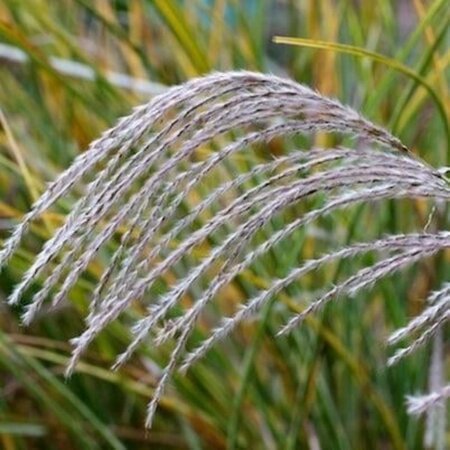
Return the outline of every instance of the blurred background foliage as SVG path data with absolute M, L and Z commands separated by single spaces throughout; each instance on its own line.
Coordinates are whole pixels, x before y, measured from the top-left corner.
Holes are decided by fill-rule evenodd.
M 385 336 L 422 309 L 427 293 L 442 282 L 448 269 L 448 255 L 419 264 L 400 275 L 384 281 L 365 295 L 333 305 L 287 338 L 274 339 L 275 331 L 287 315 L 327 283 L 353 271 L 355 262 L 337 264 L 333 271 L 319 271 L 282 294 L 270 313 L 262 313 L 262 320 L 248 323 L 232 338 L 215 348 L 184 377 L 176 377 L 159 408 L 153 429 L 147 433 L 143 429 L 146 405 L 169 349 L 145 347 L 117 374 L 108 367 L 129 339 L 125 324 L 142 313 L 144 306 L 138 304 L 97 339 L 69 382 L 61 376 L 70 351 L 68 340 L 81 332 L 89 294 L 108 262 L 108 250 L 100 254 L 61 308 L 43 313 L 29 329 L 20 326 L 20 308 L 9 309 L 4 301 L 30 261 L 73 204 L 73 195 L 35 223 L 22 249 L 0 275 L 0 447 L 5 450 L 24 449 L 176 448 L 203 449 L 423 449 L 423 423 L 406 415 L 403 396 L 426 389 L 429 350 L 425 349 L 394 368 L 386 369 Z M 386 126 L 423 159 L 436 166 L 449 165 L 448 118 L 449 13 L 448 1 L 402 0 L 192 0 L 188 1 L 144 0 L 0 0 L 0 244 L 45 188 L 90 142 L 132 108 L 168 86 L 214 70 L 249 69 L 289 76 L 353 106 L 372 121 Z M 216 308 L 198 327 L 199 337 L 205 333 L 216 316 L 227 314 L 254 289 L 264 287 L 268 276 L 282 275 L 288 268 L 333 246 L 353 240 L 424 228 L 431 206 L 423 201 L 406 201 L 353 209 L 318 222 L 313 228 L 294 234 L 294 239 L 220 293 Z M 304 38 L 300 47 L 273 43 L 274 35 Z M 289 144 L 278 139 L 258 152 L 281 154 Z M 312 143 L 327 147 L 336 142 L 333 136 L 317 135 Z M 429 91 L 397 68 L 403 65 L 430 87 Z M 357 49 L 351 54 L 329 43 L 349 44 Z M 358 49 L 387 56 L 381 63 Z

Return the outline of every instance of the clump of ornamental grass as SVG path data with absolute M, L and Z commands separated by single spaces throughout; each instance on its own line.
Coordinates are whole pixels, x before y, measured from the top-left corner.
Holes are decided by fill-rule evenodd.
M 285 276 L 270 279 L 266 288 L 242 303 L 234 314 L 223 319 L 202 342 L 189 346 L 190 338 L 200 317 L 223 289 L 281 242 L 289 242 L 294 232 L 322 217 L 354 205 L 390 199 L 425 198 L 440 207 L 450 200 L 450 191 L 444 169 L 434 169 L 413 155 L 396 137 L 365 119 L 352 109 L 291 80 L 250 72 L 213 73 L 169 89 L 121 120 L 77 158 L 70 167 L 53 182 L 13 231 L 0 253 L 0 267 L 4 266 L 18 248 L 30 225 L 59 200 L 72 193 L 83 192 L 64 222 L 44 244 L 42 249 L 9 298 L 10 304 L 16 304 L 31 287 L 37 285 L 23 315 L 23 322 L 28 325 L 49 300 L 54 308 L 63 302 L 79 278 L 106 244 L 120 236 L 119 243 L 93 293 L 84 333 L 72 340 L 73 350 L 66 374 L 70 375 L 86 349 L 98 334 L 136 301 L 143 301 L 147 312 L 132 328 L 132 341 L 113 366 L 114 371 L 127 361 L 141 344 L 151 341 L 155 346 L 167 341 L 174 342 L 173 350 L 149 404 L 146 425 L 151 426 L 156 407 L 174 370 L 185 371 L 218 342 L 226 338 L 243 322 L 254 316 L 284 290 L 304 276 L 336 261 L 372 254 L 374 262 L 324 291 L 279 330 L 281 336 L 301 325 L 306 316 L 319 310 L 338 297 L 353 296 L 387 276 L 450 247 L 450 232 L 442 230 L 385 236 L 372 241 L 352 243 L 295 266 Z M 450 314 L 450 285 L 446 284 L 431 295 L 424 311 L 388 339 L 392 346 L 409 339 L 409 345 L 396 351 L 388 363 L 394 364 L 432 339 L 437 339 Z M 264 155 L 258 159 L 248 159 L 248 154 L 279 137 L 314 134 L 318 132 L 333 133 L 353 139 L 353 147 L 294 149 L 281 156 Z M 450 395 L 450 388 L 439 383 L 430 394 L 408 399 L 410 412 L 419 414 L 434 408 Z M 299 204 L 307 205 L 306 211 L 270 233 L 260 233 L 283 212 Z M 222 168 L 241 157 L 253 163 L 245 164 L 228 179 L 220 176 Z M 178 267 L 181 261 L 189 261 L 188 268 L 174 280 L 166 275 Z M 187 307 L 181 300 L 190 292 L 195 292 L 194 302 Z M 205 194 L 193 201 L 192 193 L 201 185 Z M 151 288 L 162 285 L 157 296 Z

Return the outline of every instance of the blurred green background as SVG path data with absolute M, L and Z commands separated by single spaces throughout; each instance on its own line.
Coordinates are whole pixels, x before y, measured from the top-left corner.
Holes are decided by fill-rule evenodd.
M 170 349 L 145 347 L 116 374 L 108 367 L 130 339 L 127 324 L 145 311 L 139 304 L 98 337 L 68 382 L 62 376 L 70 350 L 68 340 L 81 332 L 89 294 L 108 262 L 107 255 L 96 260 L 71 294 L 70 301 L 55 311 L 45 311 L 28 329 L 20 326 L 20 308 L 7 308 L 5 300 L 48 236 L 62 221 L 76 198 L 67 198 L 56 211 L 47 212 L 33 227 L 21 249 L 0 276 L 0 449 L 228 449 L 423 449 L 423 423 L 406 415 L 403 396 L 426 389 L 429 349 L 425 349 L 393 369 L 384 368 L 388 352 L 383 343 L 388 333 L 422 310 L 424 297 L 444 280 L 449 258 L 422 262 L 400 275 L 384 281 L 365 295 L 333 305 L 290 336 L 279 340 L 273 337 L 289 312 L 298 309 L 298 298 L 308 298 L 323 285 L 354 271 L 355 263 L 345 261 L 328 271 L 319 271 L 283 293 L 274 313 L 241 327 L 238 333 L 213 350 L 184 377 L 175 377 L 158 410 L 153 430 L 144 432 L 145 407 Z M 354 107 L 371 120 L 388 128 L 417 154 L 434 166 L 448 165 L 449 54 L 449 7 L 447 1 L 403 0 L 253 0 L 168 0 L 0 0 L 0 244 L 44 189 L 92 141 L 120 117 L 169 86 L 214 70 L 248 69 L 288 76 Z M 431 206 L 424 201 L 404 201 L 375 207 L 357 208 L 321 221 L 313 231 L 294 234 L 294 242 L 272 253 L 264 267 L 254 268 L 220 295 L 215 314 L 226 314 L 254 288 L 265 287 L 267 273 L 273 276 L 337 244 L 398 232 L 424 228 Z M 273 43 L 274 35 L 304 38 L 297 47 Z M 264 150 L 282 154 L 286 143 L 278 139 Z M 332 136 L 316 135 L 314 145 L 333 146 Z M 332 46 L 332 42 L 352 45 L 351 49 Z M 363 52 L 385 55 L 379 61 Z M 208 330 L 200 323 L 199 336 Z M 416 78 L 404 73 L 405 65 Z

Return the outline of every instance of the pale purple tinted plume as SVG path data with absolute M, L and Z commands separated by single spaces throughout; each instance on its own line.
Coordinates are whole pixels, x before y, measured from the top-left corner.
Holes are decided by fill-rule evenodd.
M 283 277 L 268 280 L 268 287 L 243 303 L 233 316 L 224 318 L 205 340 L 192 349 L 186 347 L 198 319 L 223 288 L 281 242 L 290 239 L 295 231 L 326 215 L 359 204 L 389 199 L 422 198 L 446 203 L 450 197 L 450 190 L 443 174 L 414 157 L 398 139 L 345 106 L 293 81 L 274 76 L 242 71 L 212 74 L 169 89 L 121 120 L 90 146 L 47 190 L 15 229 L 0 253 L 0 268 L 5 265 L 18 248 L 31 223 L 74 188 L 84 186 L 84 194 L 73 207 L 65 222 L 47 242 L 10 297 L 10 303 L 16 304 L 36 280 L 43 282 L 26 307 L 23 319 L 28 324 L 51 296 L 53 307 L 62 302 L 99 251 L 123 230 L 120 241 L 93 294 L 84 332 L 73 340 L 73 355 L 66 371 L 69 376 L 87 347 L 99 333 L 137 300 L 148 302 L 146 315 L 132 328 L 133 338 L 125 352 L 117 358 L 114 369 L 124 363 L 142 343 L 152 337 L 156 346 L 169 339 L 176 339 L 176 344 L 149 406 L 146 424 L 150 428 L 157 404 L 174 369 L 186 370 L 217 342 L 225 338 L 243 321 L 251 317 L 286 288 L 307 274 L 335 261 L 370 253 L 376 256 L 376 261 L 326 291 L 286 323 L 279 334 L 288 333 L 306 317 L 340 296 L 353 296 L 385 277 L 450 246 L 450 233 L 445 231 L 389 236 L 369 242 L 355 243 L 304 262 Z M 407 338 L 413 340 L 390 359 L 392 365 L 432 338 L 449 318 L 450 288 L 445 284 L 432 297 L 423 313 L 392 335 L 388 343 L 395 344 Z M 275 158 L 268 154 L 258 158 L 253 154 L 255 145 L 267 143 L 275 138 L 329 131 L 355 138 L 360 142 L 359 149 L 345 148 L 294 150 Z M 320 197 L 327 199 L 261 240 L 254 238 L 288 207 Z M 160 296 L 151 295 L 153 286 L 189 256 L 193 262 Z M 416 413 L 449 396 L 447 387 L 427 397 L 410 400 L 410 409 Z M 173 311 L 194 287 L 197 294 L 192 306 L 172 320 Z M 222 237 L 201 260 L 192 256 L 213 235 Z M 191 197 L 202 186 L 199 201 L 192 203 Z M 236 174 L 225 171 L 226 164 L 233 164 Z

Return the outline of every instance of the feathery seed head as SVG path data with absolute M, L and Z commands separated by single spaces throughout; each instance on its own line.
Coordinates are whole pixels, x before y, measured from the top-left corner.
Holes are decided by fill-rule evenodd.
M 413 156 L 398 139 L 345 106 L 293 81 L 274 76 L 248 72 L 212 73 L 172 88 L 135 110 L 97 140 L 52 184 L 15 229 L 0 252 L 0 268 L 4 266 L 17 249 L 30 224 L 84 180 L 91 180 L 63 224 L 47 242 L 10 297 L 9 302 L 16 305 L 35 281 L 42 280 L 41 286 L 25 309 L 23 322 L 30 323 L 51 295 L 53 307 L 62 302 L 99 251 L 124 229 L 117 247 L 94 292 L 84 333 L 71 341 L 74 349 L 67 371 L 68 376 L 91 341 L 135 301 L 150 301 L 146 315 L 132 328 L 133 340 L 113 367 L 122 365 L 146 339 L 153 335 L 156 344 L 175 338 L 176 344 L 149 406 L 146 425 L 150 426 L 159 399 L 174 369 L 185 370 L 218 342 L 298 279 L 330 262 L 371 252 L 379 257 L 376 262 L 335 285 L 290 320 L 279 333 L 289 332 L 309 314 L 318 310 L 338 296 L 353 295 L 388 275 L 450 246 L 450 233 L 442 231 L 390 236 L 337 249 L 292 269 L 285 277 L 271 279 L 266 288 L 240 306 L 234 315 L 226 318 L 194 350 L 186 350 L 191 333 L 198 319 L 223 288 L 282 241 L 290 239 L 295 231 L 328 214 L 361 203 L 393 199 L 419 197 L 447 202 L 450 196 L 444 169 L 436 170 Z M 274 137 L 329 132 L 355 137 L 365 144 L 358 149 L 346 148 L 295 150 L 276 158 L 251 156 L 252 145 L 270 142 Z M 449 318 L 450 287 L 446 285 L 431 297 L 428 308 L 408 325 L 391 336 L 389 343 L 394 344 L 423 330 L 421 335 L 408 347 L 397 352 L 389 362 L 394 363 L 427 341 Z M 263 239 L 256 239 L 272 220 L 299 202 L 312 206 L 310 210 Z M 189 256 L 194 262 L 163 294 L 155 297 L 153 287 Z M 169 318 L 184 296 L 195 286 L 197 293 L 203 279 L 210 280 L 191 306 L 175 319 Z M 411 410 L 417 411 L 438 401 L 431 397 L 424 400 L 410 400 Z M 200 260 L 194 256 L 208 239 L 217 242 Z M 193 202 L 191 194 L 200 188 L 208 194 Z M 230 176 L 224 169 L 230 163 L 237 171 Z M 327 200 L 321 204 L 310 201 L 324 195 Z M 239 168 L 238 159 L 246 161 L 247 171 Z

